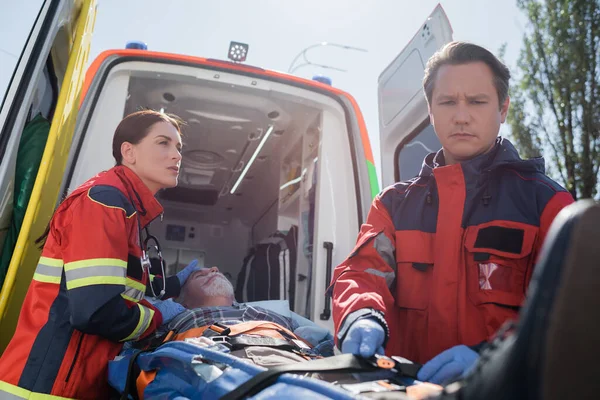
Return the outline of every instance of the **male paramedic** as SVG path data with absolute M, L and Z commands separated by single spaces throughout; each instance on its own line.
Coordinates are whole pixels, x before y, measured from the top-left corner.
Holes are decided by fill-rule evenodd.
M 423 83 L 431 122 L 443 148 L 425 157 L 419 177 L 387 187 L 374 199 L 366 223 L 362 225 L 355 248 L 346 260 L 336 267 L 332 281 L 333 311 L 337 344 L 343 352 L 368 356 L 385 351 L 389 355 L 398 355 L 423 364 L 418 379 L 435 383 L 446 383 L 462 376 L 477 361 L 479 348 L 509 319 L 515 319 L 524 298 L 542 243 L 552 221 L 560 210 L 574 201 L 571 194 L 544 174 L 544 159 L 521 160 L 514 146 L 508 140 L 498 137 L 500 125 L 505 121 L 509 105 L 508 91 L 510 74 L 508 68 L 489 51 L 479 46 L 463 42 L 448 43 L 428 60 Z

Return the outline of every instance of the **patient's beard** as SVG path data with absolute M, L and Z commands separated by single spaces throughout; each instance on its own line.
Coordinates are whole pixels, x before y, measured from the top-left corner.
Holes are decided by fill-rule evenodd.
M 204 293 L 205 297 L 227 297 L 234 298 L 234 292 L 232 284 L 223 276 L 217 275 L 208 286 L 203 287 L 202 290 Z

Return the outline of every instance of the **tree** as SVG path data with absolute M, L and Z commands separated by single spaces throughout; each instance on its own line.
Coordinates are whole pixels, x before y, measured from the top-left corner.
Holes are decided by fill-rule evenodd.
M 600 0 L 517 0 L 517 5 L 525 14 L 529 21 L 518 63 L 517 83 L 511 92 L 511 108 L 508 117 L 513 137 L 524 158 L 545 153 L 550 174 L 554 175 L 577 198 L 594 197 L 598 192 L 598 177 L 600 166 Z

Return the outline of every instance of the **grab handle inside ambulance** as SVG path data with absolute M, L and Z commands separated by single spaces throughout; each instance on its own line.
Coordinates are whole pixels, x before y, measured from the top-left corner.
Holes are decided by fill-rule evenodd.
M 332 260 L 333 242 L 324 242 L 323 245 L 327 252 L 326 261 L 326 286 L 331 282 L 332 268 Z M 331 297 L 328 293 L 325 296 L 325 303 L 323 311 L 320 316 L 320 320 L 329 320 L 331 313 Z

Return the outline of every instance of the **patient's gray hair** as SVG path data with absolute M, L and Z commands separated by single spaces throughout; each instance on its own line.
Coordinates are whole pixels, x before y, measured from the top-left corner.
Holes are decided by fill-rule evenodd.
M 223 274 L 217 273 L 222 279 L 215 279 L 210 286 L 204 288 L 204 292 L 205 296 L 210 297 L 225 297 L 229 299 L 231 304 L 236 302 L 233 285 Z M 173 300 L 184 306 L 188 306 L 186 299 L 187 290 L 184 290 L 185 284 L 181 289 L 180 296 Z

